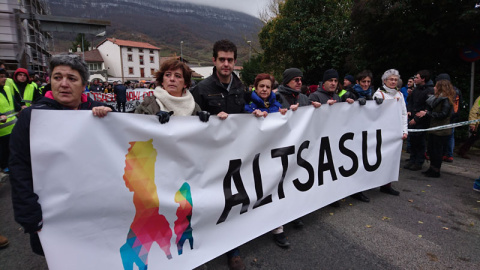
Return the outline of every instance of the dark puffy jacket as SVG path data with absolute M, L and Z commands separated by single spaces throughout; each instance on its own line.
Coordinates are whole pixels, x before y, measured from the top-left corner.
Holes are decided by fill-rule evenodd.
M 282 85 L 280 85 L 276 94 L 278 98 L 277 98 L 283 107 L 281 108 L 285 108 L 289 109 L 291 105 L 297 104 L 298 103 L 300 107 L 304 106 L 311 105 L 311 103 L 306 95 L 303 94 L 289 87 Z
M 283 106 L 276 99 L 276 95 L 272 91 L 268 99 L 268 107 L 266 107 L 265 102 L 255 93 L 257 92 L 251 92 L 250 101 L 249 103 L 245 105 L 245 111 L 251 113 L 256 109 L 270 113 L 276 112 L 280 111 L 278 110 Z
M 414 126 L 409 125 L 409 128 L 414 129 L 424 129 L 429 127 L 429 119 L 426 117 L 422 117 L 422 118 L 415 116 L 416 113 L 426 109 L 426 101 L 429 96 L 434 94 L 433 83 L 432 81 L 428 81 L 425 85 L 417 86 L 408 97 L 407 112 L 411 113 L 410 114 L 409 120 L 414 119 L 416 123 Z
M 450 119 L 453 112 L 453 107 L 448 98 L 442 96 L 436 97 L 432 95 L 426 100 L 427 108 L 427 115 L 430 119 L 430 127 L 436 127 L 450 124 Z M 427 132 L 439 136 L 446 136 L 451 135 L 453 129 L 449 128 L 448 129 L 438 130 Z
M 121 102 L 125 103 L 127 101 L 126 94 L 127 89 L 125 85 L 121 84 L 119 84 L 114 87 L 114 92 L 116 96 L 116 100 L 117 102 Z
M 336 100 L 337 102 L 341 102 L 341 98 L 336 94 L 332 92 L 326 92 L 323 88 L 319 90 L 318 90 L 310 95 L 309 98 L 310 101 L 314 101 L 319 102 L 322 104 L 326 104 L 328 100 Z
M 31 113 L 33 109 L 52 110 L 68 110 L 51 98 L 42 97 L 38 102 L 18 113 L 18 119 L 10 138 L 10 156 L 9 163 L 11 187 L 12 187 L 12 198 L 15 220 L 22 225 L 26 233 L 32 233 L 38 231 L 42 228 L 42 211 L 41 206 L 38 202 L 38 195 L 34 193 L 33 186 L 32 166 L 30 152 L 30 129 Z M 90 110 L 94 107 L 107 105 L 93 100 L 84 96 L 84 101 L 79 108 L 81 110 Z
M 228 114 L 243 113 L 245 104 L 244 97 L 244 86 L 238 77 L 232 72 L 232 80 L 229 92 L 227 89 L 219 80 L 216 74 L 216 69 L 214 66 L 213 70 L 213 74 L 196 85 L 191 91 L 196 103 L 200 106 L 203 111 L 207 111 L 215 115 L 223 111 Z

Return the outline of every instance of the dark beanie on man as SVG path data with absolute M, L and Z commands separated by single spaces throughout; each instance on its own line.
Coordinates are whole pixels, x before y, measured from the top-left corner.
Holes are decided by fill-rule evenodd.
M 297 68 L 288 68 L 290 69 L 286 69 L 283 73 L 283 78 L 282 85 L 287 85 L 293 78 L 298 77 L 303 77 L 303 75 L 302 71 Z
M 347 75 L 343 78 L 349 81 L 350 83 L 355 84 L 355 80 L 353 76 L 354 75 Z
M 333 69 L 329 69 L 324 72 L 323 78 L 323 82 L 328 81 L 330 79 L 334 78 L 339 79 L 339 75 L 337 71 Z

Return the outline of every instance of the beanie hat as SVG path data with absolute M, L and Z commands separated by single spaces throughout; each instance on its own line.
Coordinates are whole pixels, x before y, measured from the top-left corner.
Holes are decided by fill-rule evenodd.
M 298 77 L 303 77 L 303 75 L 302 71 L 297 68 L 288 68 L 290 69 L 286 69 L 283 73 L 283 78 L 282 85 L 287 85 L 293 78 Z
M 446 80 L 451 81 L 451 79 L 449 75 L 450 74 L 444 73 L 440 74 L 436 77 L 436 80 L 437 82 L 441 80 Z
M 330 79 L 335 78 L 339 79 L 339 75 L 337 71 L 333 69 L 329 69 L 325 71 L 323 77 L 323 82 L 328 81 Z
M 27 81 L 26 81 L 27 83 L 30 79 L 27 69 L 22 68 L 18 68 L 14 73 L 14 74 L 13 78 L 16 83 L 18 83 L 17 79 L 17 75 L 20 73 L 24 73 L 27 77 Z
M 352 83 L 353 84 L 355 84 L 355 80 L 353 76 L 351 75 L 347 75 L 343 78 L 345 79 Z

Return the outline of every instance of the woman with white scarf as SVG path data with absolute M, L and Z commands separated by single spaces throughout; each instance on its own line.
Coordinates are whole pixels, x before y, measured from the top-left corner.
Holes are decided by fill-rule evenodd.
M 398 70 L 392 69 L 388 69 L 382 76 L 383 85 L 374 93 L 373 98 L 385 100 L 386 99 L 394 99 L 401 103 L 402 113 L 402 140 L 406 139 L 408 135 L 408 120 L 406 106 L 404 98 L 402 93 L 397 87 L 398 80 L 400 79 L 400 75 Z M 390 183 L 381 187 L 380 191 L 388 194 L 398 196 L 399 192 L 393 189 Z
M 171 59 L 166 61 L 161 65 L 160 70 L 155 73 L 156 80 L 158 85 L 154 90 L 154 95 L 152 96 L 145 97 L 143 102 L 136 108 L 135 113 L 142 114 L 156 115 L 159 116 L 159 121 L 163 124 L 169 121 L 170 115 L 177 116 L 185 116 L 198 115 L 201 121 L 206 122 L 208 121 L 210 114 L 205 111 L 201 111 L 199 105 L 195 103 L 194 99 L 189 90 L 187 90 L 191 84 L 191 80 L 192 70 L 184 63 L 175 59 Z

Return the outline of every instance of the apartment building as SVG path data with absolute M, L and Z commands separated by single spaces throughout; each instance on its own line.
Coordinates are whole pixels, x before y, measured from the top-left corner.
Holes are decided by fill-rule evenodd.
M 102 57 L 109 76 L 109 80 L 120 80 L 124 82 L 128 80 L 153 80 L 154 74 L 160 67 L 160 48 L 144 42 L 131 41 L 127 40 L 122 40 L 114 38 L 108 38 L 98 44 L 97 48 Z

